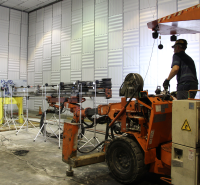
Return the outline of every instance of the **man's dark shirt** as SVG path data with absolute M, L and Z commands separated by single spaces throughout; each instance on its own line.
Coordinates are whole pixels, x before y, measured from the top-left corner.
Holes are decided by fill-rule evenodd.
M 185 90 L 185 91 L 198 89 L 198 80 L 197 80 L 195 64 L 192 58 L 189 56 L 183 51 L 176 53 L 173 55 L 172 68 L 174 65 L 178 65 L 179 66 L 179 70 L 177 76 L 177 83 L 178 81 L 177 87 L 177 91 L 180 91 Z

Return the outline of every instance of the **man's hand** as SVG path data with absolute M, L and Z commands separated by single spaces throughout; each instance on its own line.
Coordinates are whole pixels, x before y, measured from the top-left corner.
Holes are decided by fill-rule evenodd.
M 163 86 L 165 90 L 168 89 L 169 85 L 169 80 L 165 79 L 164 84 L 163 82 Z

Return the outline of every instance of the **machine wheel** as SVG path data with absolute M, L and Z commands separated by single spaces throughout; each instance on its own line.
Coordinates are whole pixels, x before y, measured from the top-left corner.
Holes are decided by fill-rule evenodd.
M 126 137 L 118 137 L 113 139 L 108 146 L 106 150 L 106 161 L 109 169 L 116 180 L 124 184 L 129 184 L 142 178 L 146 171 L 146 166 L 144 163 L 144 155 L 142 150 L 136 141 L 133 139 Z

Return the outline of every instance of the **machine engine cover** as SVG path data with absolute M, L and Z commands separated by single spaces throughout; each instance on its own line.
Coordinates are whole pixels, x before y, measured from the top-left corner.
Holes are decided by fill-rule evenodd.
M 134 92 L 137 84 L 139 85 L 139 88 L 138 88 L 136 93 L 135 94 L 134 98 L 137 98 L 138 97 L 138 93 L 143 90 L 143 87 L 144 83 L 143 79 L 140 74 L 134 73 L 129 73 L 125 78 L 125 79 L 121 86 L 119 90 L 119 96 L 125 96 L 126 98 L 130 98 Z

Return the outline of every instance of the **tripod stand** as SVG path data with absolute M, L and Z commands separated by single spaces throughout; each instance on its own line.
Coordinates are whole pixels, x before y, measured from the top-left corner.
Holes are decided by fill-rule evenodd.
M 90 139 L 88 139 L 85 135 L 81 133 L 81 126 L 82 128 L 81 119 L 81 112 L 82 102 L 81 104 L 82 100 L 81 102 L 82 98 L 82 84 L 80 84 L 80 89 L 81 93 L 79 93 L 80 101 L 80 125 L 79 132 L 81 135 L 85 140 L 86 141 L 83 141 L 83 140 L 79 142 L 83 142 L 85 143 L 83 145 L 79 147 L 79 151 L 82 148 L 88 146 L 86 147 L 90 146 L 94 147 L 100 143 L 97 137 L 96 136 L 96 82 L 93 82 L 93 86 L 95 87 L 93 87 L 95 90 L 95 94 L 93 104 L 93 106 L 95 110 L 94 119 L 94 136 Z
M 24 94 L 25 99 L 26 98 L 26 118 L 23 124 L 17 132 L 16 134 L 17 136 L 20 131 L 24 126 L 26 123 L 26 130 L 28 133 L 28 126 L 29 124 L 33 126 L 35 128 L 36 128 L 28 118 L 28 102 L 29 98 L 28 93 L 28 88 L 31 86 L 27 86 L 27 96 L 25 97 L 25 91 Z M 24 117 L 22 114 L 23 118 L 24 118 Z
M 46 108 L 45 103 L 43 98 L 44 107 L 43 105 L 45 111 L 44 112 L 44 121 L 39 131 L 33 141 L 35 142 L 39 134 L 43 132 L 44 137 L 45 137 L 44 141 L 45 143 L 47 139 L 46 135 L 47 137 L 46 133 L 47 135 L 46 130 L 47 125 L 49 128 L 56 137 L 58 138 L 58 137 L 51 127 L 49 125 L 46 119 Z M 46 97 L 46 88 L 48 85 L 46 82 L 45 86 L 45 90 L 44 97 Z M 43 92 L 42 93 L 43 95 Z

